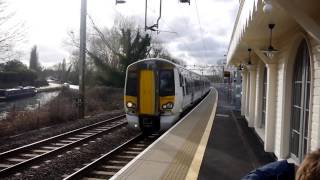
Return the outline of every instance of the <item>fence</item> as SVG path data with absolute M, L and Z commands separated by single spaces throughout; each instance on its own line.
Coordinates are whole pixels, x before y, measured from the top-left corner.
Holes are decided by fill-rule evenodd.
M 214 87 L 217 89 L 220 95 L 226 98 L 225 100 L 229 102 L 232 105 L 235 110 L 240 110 L 241 108 L 241 83 L 237 82 L 228 82 L 226 83 L 214 83 L 213 86 Z

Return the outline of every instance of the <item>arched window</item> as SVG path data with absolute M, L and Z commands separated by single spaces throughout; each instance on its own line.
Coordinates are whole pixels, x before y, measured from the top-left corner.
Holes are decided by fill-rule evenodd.
M 301 162 L 307 152 L 308 142 L 308 134 L 309 112 L 310 86 L 310 59 L 309 55 L 308 48 L 306 41 L 304 40 L 300 44 L 296 55 L 293 74 L 292 93 L 291 121 L 290 136 L 291 134 L 290 143 L 290 150 L 291 156 Z

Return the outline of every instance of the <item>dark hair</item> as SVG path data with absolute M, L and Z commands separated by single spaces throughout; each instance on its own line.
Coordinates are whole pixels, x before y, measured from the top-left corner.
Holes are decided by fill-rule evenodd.
M 320 149 L 316 150 L 317 151 L 312 152 L 306 156 L 299 168 L 296 174 L 296 180 L 319 180 L 320 176 Z

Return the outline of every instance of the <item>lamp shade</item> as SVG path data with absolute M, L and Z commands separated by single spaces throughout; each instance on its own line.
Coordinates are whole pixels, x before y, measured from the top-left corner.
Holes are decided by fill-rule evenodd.
M 269 46 L 268 49 L 262 50 L 260 51 L 263 52 L 268 58 L 272 59 L 276 53 L 281 52 L 279 50 L 275 49 L 271 46 Z
M 116 0 L 116 4 L 122 4 L 126 3 L 126 0 Z

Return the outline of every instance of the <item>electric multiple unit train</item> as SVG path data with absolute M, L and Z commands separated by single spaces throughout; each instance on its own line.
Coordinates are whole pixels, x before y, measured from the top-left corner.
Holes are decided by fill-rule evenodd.
M 130 126 L 134 128 L 140 128 L 140 130 L 144 132 L 157 131 L 164 131 L 170 128 L 178 119 L 181 113 L 206 94 L 210 89 L 210 83 L 206 78 L 188 70 L 183 67 L 165 59 L 155 58 L 136 61 L 127 67 L 124 95 L 124 104 L 127 120 Z

